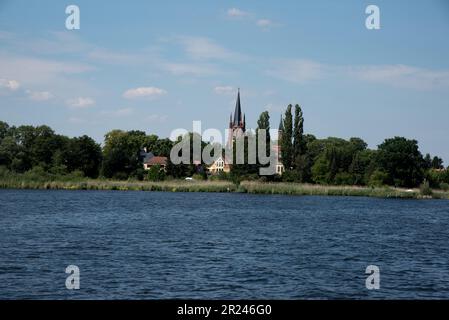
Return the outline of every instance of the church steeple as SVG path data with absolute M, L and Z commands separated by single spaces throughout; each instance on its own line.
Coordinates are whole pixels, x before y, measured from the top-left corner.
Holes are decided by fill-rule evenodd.
M 242 115 L 240 99 L 240 89 L 238 89 L 238 91 L 236 103 L 234 114 L 233 126 L 241 126 L 242 124 Z
M 233 139 L 245 135 L 246 127 L 246 121 L 245 116 L 242 112 L 241 104 L 240 99 L 240 89 L 238 89 L 237 97 L 234 114 L 231 113 L 229 128 L 228 145 L 232 146 Z

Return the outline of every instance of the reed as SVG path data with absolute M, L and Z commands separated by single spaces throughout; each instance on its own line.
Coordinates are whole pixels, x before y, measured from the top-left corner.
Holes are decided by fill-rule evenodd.
M 336 186 L 292 183 L 278 182 L 243 181 L 238 185 L 228 181 L 207 181 L 195 180 L 191 181 L 179 180 L 170 180 L 157 182 L 143 181 L 122 181 L 99 179 L 92 179 L 82 178 L 62 180 L 29 179 L 14 177 L 0 177 L 0 188 L 21 189 L 90 190 L 110 190 L 133 191 L 156 191 L 179 192 L 235 192 L 253 194 L 275 194 L 305 196 L 305 195 L 336 196 L 357 196 L 387 198 L 420 199 L 425 199 L 429 198 L 438 199 L 449 199 L 449 192 L 441 190 L 433 190 L 431 196 L 422 194 L 419 189 L 408 190 L 404 189 L 389 187 Z

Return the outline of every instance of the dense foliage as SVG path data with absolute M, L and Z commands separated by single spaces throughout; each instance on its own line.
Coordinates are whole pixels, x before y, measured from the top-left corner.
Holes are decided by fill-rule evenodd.
M 368 149 L 367 144 L 360 138 L 351 138 L 347 140 L 333 137 L 318 139 L 313 135 L 304 133 L 304 116 L 300 105 L 289 105 L 280 123 L 279 142 L 282 160 L 286 170 L 282 176 L 258 177 L 258 165 L 241 164 L 232 166 L 230 174 L 222 173 L 209 179 L 230 179 L 234 181 L 261 179 L 271 181 L 297 182 L 336 185 L 361 185 L 376 186 L 389 185 L 401 187 L 425 187 L 449 189 L 449 170 L 445 170 L 441 158 L 427 154 L 423 156 L 419 150 L 417 141 L 399 137 L 387 139 L 374 150 Z M 174 165 L 169 158 L 164 173 L 158 165 L 147 172 L 144 171 L 140 152 L 144 147 L 156 156 L 169 157 L 174 142 L 168 139 L 162 139 L 155 135 L 148 135 L 142 131 L 130 131 L 114 130 L 107 133 L 102 146 L 86 135 L 72 138 L 57 134 L 47 126 L 12 126 L 0 121 L 0 168 L 2 172 L 25 173 L 30 177 L 78 177 L 149 180 L 158 181 L 168 178 L 182 178 L 194 175 L 196 180 L 208 178 L 206 172 L 204 163 Z M 266 110 L 259 117 L 257 129 L 270 129 L 270 116 Z M 209 144 L 202 142 L 202 151 Z M 244 138 L 246 145 L 249 135 Z M 190 133 L 190 142 L 194 136 Z M 248 156 L 245 152 L 245 162 Z

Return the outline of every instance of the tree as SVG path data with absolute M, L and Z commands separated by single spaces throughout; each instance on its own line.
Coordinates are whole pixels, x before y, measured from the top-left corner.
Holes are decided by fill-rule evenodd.
M 427 153 L 424 158 L 423 167 L 426 170 L 430 169 L 431 167 L 432 169 L 432 159 L 430 154 L 428 153 Z
M 264 156 L 269 156 L 272 150 L 271 149 L 271 145 L 270 126 L 269 119 L 270 121 L 269 111 L 265 111 L 260 114 L 259 119 L 257 122 L 258 126 L 256 132 L 256 146 L 257 144 L 256 150 L 258 156 L 258 148 L 259 134 L 259 130 L 263 129 L 266 133 L 265 141 L 266 145 L 265 154 Z M 257 157 L 257 161 L 259 164 L 259 157 Z
M 377 158 L 377 162 L 379 169 L 388 175 L 387 183 L 397 186 L 410 187 L 417 187 L 423 180 L 424 173 L 422 168 L 424 161 L 423 157 L 419 150 L 418 143 L 416 140 L 409 140 L 403 137 L 395 137 L 390 139 L 386 139 L 378 148 Z
M 69 172 L 77 170 L 82 171 L 85 176 L 89 177 L 94 178 L 98 177 L 100 167 L 103 155 L 102 154 L 100 145 L 96 143 L 93 139 L 85 135 L 80 137 L 74 138 L 70 140 L 68 149 L 65 156 L 67 157 L 66 165 Z
M 443 162 L 444 161 L 440 158 L 436 156 L 432 159 L 431 165 L 432 169 L 444 169 Z
M 105 135 L 105 142 L 103 150 L 103 163 L 101 171 L 104 176 L 108 178 L 111 178 L 115 176 L 122 179 L 130 176 L 136 174 L 136 170 L 142 166 L 141 160 L 139 158 L 139 153 L 142 146 L 144 145 L 146 136 L 144 132 L 140 131 L 130 131 L 126 132 L 121 130 L 113 130 Z
M 0 121 L 0 141 L 6 137 L 8 135 L 9 131 L 9 126 L 6 122 Z
M 304 122 L 303 113 L 301 108 L 297 103 L 295 106 L 294 128 L 293 131 L 293 155 L 294 159 L 298 158 L 299 157 L 305 153 L 304 132 Z
M 285 114 L 283 122 L 283 128 L 284 130 L 282 134 L 281 143 L 281 151 L 282 161 L 284 166 L 288 171 L 292 166 L 293 155 L 292 132 L 292 105 L 288 105 Z
M 148 173 L 147 177 L 149 181 L 161 181 L 165 180 L 165 173 L 160 166 L 161 165 L 155 165 L 153 166 L 152 166 L 148 172 Z

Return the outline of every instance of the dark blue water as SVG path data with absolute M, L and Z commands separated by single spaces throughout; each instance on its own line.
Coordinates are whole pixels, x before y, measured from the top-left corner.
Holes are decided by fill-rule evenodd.
M 340 298 L 449 298 L 449 201 L 388 200 L 369 198 L 266 196 L 239 194 L 81 191 L 44 191 L 0 190 L 0 299 L 26 298 L 37 299 L 83 299 L 226 298 L 317 299 Z M 65 268 L 72 263 L 80 268 L 80 290 L 67 290 L 65 286 Z M 367 290 L 365 286 L 365 268 L 372 264 L 380 267 L 380 290 Z

